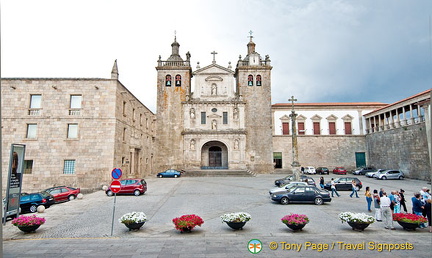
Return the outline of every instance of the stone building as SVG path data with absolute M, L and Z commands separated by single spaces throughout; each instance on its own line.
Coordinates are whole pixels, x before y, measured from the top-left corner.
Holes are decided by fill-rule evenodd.
M 10 146 L 14 143 L 25 144 L 26 148 L 23 181 L 23 191 L 39 190 L 56 185 L 64 185 L 80 187 L 86 189 L 97 188 L 111 181 L 111 169 L 120 167 L 127 177 L 143 177 L 151 173 L 153 168 L 153 148 L 155 133 L 155 115 L 130 92 L 118 79 L 118 69 L 115 61 L 110 79 L 60 78 L 2 78 L 1 84 L 2 134 L 2 177 L 4 190 L 7 181 Z
M 292 147 L 292 123 L 290 115 L 293 107 L 297 115 L 296 119 L 298 155 L 298 161 L 301 166 L 328 167 L 330 170 L 337 166 L 342 166 L 348 169 L 352 169 L 368 164 L 365 137 L 366 132 L 364 115 L 376 109 L 381 108 L 388 105 L 383 103 L 296 103 L 292 104 L 284 103 L 279 103 L 272 106 L 273 120 L 274 130 L 273 135 L 273 155 L 275 164 L 275 168 L 290 169 L 293 162 Z
M 191 170 L 207 169 L 248 170 L 261 173 L 268 173 L 273 170 L 271 144 L 272 133 L 271 128 L 271 69 L 270 60 L 268 56 L 263 59 L 255 50 L 255 44 L 250 37 L 245 58 L 240 58 L 237 63 L 236 69 L 233 71 L 230 63 L 227 68 L 217 64 L 214 51 L 212 64 L 204 67 L 198 67 L 193 73 L 190 64 L 190 53 L 186 53 L 186 61 L 179 54 L 179 44 L 176 40 L 171 44 L 172 54 L 167 60 L 163 61 L 159 58 L 157 69 L 157 136 L 156 140 L 157 152 L 156 162 L 161 170 L 172 168 Z M 191 77 L 195 77 L 194 92 L 191 83 Z

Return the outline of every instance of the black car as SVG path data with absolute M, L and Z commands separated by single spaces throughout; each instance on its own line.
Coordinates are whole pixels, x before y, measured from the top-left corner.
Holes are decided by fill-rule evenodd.
M 337 178 L 334 180 L 336 189 L 338 191 L 343 190 L 347 190 L 351 191 L 352 189 L 352 179 L 353 181 L 354 179 L 359 190 L 360 189 L 362 188 L 362 183 L 358 178 L 354 177 L 345 177 L 341 178 Z M 325 184 L 324 189 L 329 190 L 331 190 L 331 182 L 329 182 Z
M 279 179 L 275 180 L 275 185 L 279 187 L 283 186 L 284 185 L 288 184 L 292 181 L 294 181 L 294 176 L 292 175 Z M 316 186 L 316 184 L 313 178 L 305 175 L 300 175 L 300 181 L 305 182 L 306 182 L 310 185 Z
M 46 192 L 39 192 L 37 193 L 33 193 L 22 195 L 20 198 L 20 205 L 21 211 L 22 213 L 29 212 L 33 213 L 37 211 L 37 207 L 42 204 L 45 208 L 49 208 L 53 203 L 54 205 L 54 196 Z
M 319 167 L 316 169 L 316 173 L 319 174 L 329 174 L 329 169 L 326 167 Z
M 271 199 L 274 201 L 279 202 L 284 205 L 290 203 L 314 203 L 319 206 L 325 202 L 331 202 L 331 198 L 329 192 L 325 190 L 320 189 L 314 186 L 310 186 L 298 185 L 299 186 L 288 189 L 286 193 L 276 193 L 271 195 Z

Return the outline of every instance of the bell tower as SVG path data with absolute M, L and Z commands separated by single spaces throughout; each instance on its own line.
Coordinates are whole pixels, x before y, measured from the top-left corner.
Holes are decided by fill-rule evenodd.
M 169 168 L 178 169 L 183 169 L 183 142 L 184 120 L 182 108 L 182 102 L 186 101 L 189 97 L 191 88 L 191 84 L 192 70 L 190 64 L 190 54 L 186 52 L 186 60 L 183 60 L 179 53 L 180 44 L 176 40 L 174 36 L 174 41 L 171 45 L 172 49 L 172 54 L 166 61 L 162 60 L 160 55 L 156 68 L 157 72 L 157 117 L 156 124 L 157 136 L 156 141 L 157 155 L 155 159 L 156 168 L 159 172 Z
M 246 158 L 248 161 L 250 170 L 260 173 L 270 173 L 274 169 L 273 165 L 272 130 L 271 95 L 271 72 L 272 68 L 268 54 L 263 60 L 255 49 L 256 45 L 253 41 L 252 31 L 250 34 L 250 40 L 247 46 L 247 54 L 245 58 L 239 58 L 235 72 L 237 94 L 239 94 L 239 98 L 246 102 L 244 116 L 247 135 L 246 144 Z

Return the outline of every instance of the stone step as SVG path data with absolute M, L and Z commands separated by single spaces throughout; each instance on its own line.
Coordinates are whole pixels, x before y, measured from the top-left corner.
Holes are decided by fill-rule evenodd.
M 189 170 L 182 174 L 182 176 L 189 177 L 228 177 L 232 176 L 239 177 L 255 177 L 253 176 L 257 175 L 248 170 L 233 170 L 213 169 L 215 170 L 209 169 L 205 169 L 207 170 L 197 170 L 189 171 Z

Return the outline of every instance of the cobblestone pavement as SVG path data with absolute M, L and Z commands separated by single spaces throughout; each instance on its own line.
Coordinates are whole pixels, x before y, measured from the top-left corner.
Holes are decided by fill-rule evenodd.
M 38 216 L 47 218 L 47 222 L 34 233 L 22 233 L 8 221 L 3 228 L 3 257 L 252 257 L 281 257 L 285 256 L 304 257 L 320 256 L 325 257 L 363 257 L 373 255 L 380 257 L 430 257 L 432 236 L 427 229 L 418 229 L 414 231 L 405 231 L 395 222 L 396 230 L 385 230 L 383 223 L 375 222 L 362 232 L 353 231 L 349 226 L 338 219 L 338 214 L 343 211 L 368 212 L 363 190 L 358 193 L 361 198 L 349 198 L 350 192 L 340 191 L 341 197 L 332 198 L 332 202 L 319 206 L 311 204 L 296 204 L 282 205 L 274 203 L 269 199 L 268 189 L 273 188 L 274 180 L 283 176 L 281 173 L 247 178 L 243 177 L 215 177 L 147 178 L 149 191 L 143 196 L 116 196 L 114 223 L 112 227 L 114 197 L 108 197 L 101 191 L 85 195 L 83 199 L 54 205 Z M 423 181 L 406 179 L 406 180 L 380 181 L 359 176 L 364 187 L 369 186 L 374 190 L 383 187 L 387 191 L 403 188 L 408 202 L 408 210 L 412 209 L 410 201 L 412 194 L 423 186 L 431 186 Z M 184 214 L 196 214 L 202 217 L 206 223 L 189 233 L 180 233 L 174 229 L 171 219 Z M 244 210 L 252 215 L 252 220 L 247 223 L 243 230 L 234 231 L 220 221 L 220 214 Z M 139 231 L 130 231 L 117 220 L 122 214 L 132 211 L 144 211 L 149 219 Z M 280 218 L 289 213 L 300 213 L 309 215 L 310 222 L 302 231 L 293 232 L 280 222 Z M 254 255 L 248 251 L 248 242 L 253 239 L 259 239 L 263 245 L 260 253 Z M 325 175 L 326 182 L 336 175 Z M 313 176 L 317 182 L 320 176 Z

